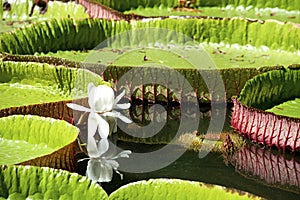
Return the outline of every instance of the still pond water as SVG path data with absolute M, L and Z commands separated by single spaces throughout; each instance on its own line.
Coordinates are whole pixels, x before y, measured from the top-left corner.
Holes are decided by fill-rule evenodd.
M 155 159 L 148 161 L 154 163 L 165 162 L 162 156 L 168 156 L 182 150 L 185 152 L 174 161 L 170 162 L 167 166 L 154 171 L 147 172 L 137 171 L 133 173 L 127 171 L 123 172 L 124 179 L 122 181 L 119 175 L 115 173 L 111 182 L 101 184 L 108 194 L 114 191 L 120 187 L 129 183 L 141 180 L 147 180 L 153 178 L 177 178 L 185 180 L 191 180 L 220 185 L 241 190 L 269 199 L 299 199 L 300 191 L 300 156 L 288 154 L 284 155 L 275 150 L 265 149 L 252 144 L 247 144 L 246 146 L 234 152 L 230 158 L 230 162 L 226 164 L 222 152 L 212 151 L 202 158 L 199 158 L 199 153 L 191 150 L 186 150 L 183 146 L 174 145 L 168 154 L 159 156 Z M 166 128 L 162 128 L 156 139 L 151 140 L 143 139 L 149 144 L 141 144 L 139 140 L 135 140 L 134 137 L 124 137 L 124 131 L 118 129 L 117 139 L 113 141 L 120 148 L 126 150 L 130 150 L 134 153 L 145 153 L 154 152 L 165 147 L 168 144 L 153 144 L 164 136 L 160 136 L 160 134 L 164 135 L 172 127 L 178 127 L 178 122 L 179 112 L 173 109 L 167 111 L 167 119 Z M 148 113 L 149 113 L 148 107 L 142 106 L 132 106 L 130 115 L 135 123 L 147 124 L 149 119 Z M 210 118 L 210 111 L 205 110 L 205 112 L 200 112 L 200 116 L 198 132 L 203 133 L 208 129 Z M 231 107 L 229 106 L 227 110 L 223 131 L 232 131 L 230 127 L 230 117 Z M 87 162 L 80 162 L 78 172 L 84 176 L 86 170 Z M 139 114 L 132 112 L 140 109 L 144 110 Z M 120 166 L 127 164 L 120 159 Z M 139 163 L 135 162 L 135 165 L 144 165 L 144 163 Z M 127 161 L 130 162 L 130 157 Z

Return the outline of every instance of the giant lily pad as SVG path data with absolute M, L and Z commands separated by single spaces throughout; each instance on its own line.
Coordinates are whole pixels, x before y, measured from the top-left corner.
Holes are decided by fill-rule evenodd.
M 267 110 L 269 112 L 271 112 L 277 115 L 279 115 L 291 117 L 296 118 L 300 118 L 300 99 L 298 98 L 296 98 L 296 99 L 285 102 Z
M 29 8 L 31 7 L 33 2 L 26 0 L 23 1 L 19 1 L 11 2 L 11 11 L 7 12 L 0 11 L 0 15 L 2 20 L 0 22 L 0 33 L 8 31 L 34 23 L 37 21 L 44 21 L 48 19 L 55 18 L 68 18 L 66 17 L 75 18 L 85 18 L 89 17 L 87 13 L 85 13 L 83 5 L 78 5 L 77 3 L 73 2 L 64 3 L 59 1 L 49 1 L 48 8 L 47 12 L 43 15 L 39 15 L 39 9 L 35 8 L 32 17 L 29 17 L 29 12 L 30 12 Z
M 108 199 L 106 192 L 96 183 L 91 181 L 86 178 L 74 173 L 74 174 L 63 170 L 59 170 L 48 168 L 41 168 L 30 166 L 12 166 L 8 167 L 2 166 L 0 168 L 0 199 L 88 199 L 103 200 Z
M 299 1 L 295 0 L 283 1 L 268 2 L 261 0 L 251 0 L 253 1 L 243 0 L 236 1 L 230 0 L 209 0 L 211 1 L 205 0 L 203 1 L 199 0 L 195 0 L 193 6 L 196 7 L 219 7 L 229 5 L 236 7 L 240 6 L 245 7 L 249 6 L 259 8 L 274 8 L 276 7 L 281 9 L 292 10 L 298 10 L 300 5 Z M 141 8 L 163 8 L 167 7 L 168 8 L 172 8 L 178 5 L 179 1 L 175 0 L 135 0 L 137 1 L 129 0 L 120 1 L 116 0 L 96 0 L 96 2 L 103 4 L 119 11 L 123 11 L 132 9 Z
M 299 87 L 300 83 L 299 74 L 300 74 L 299 65 L 295 65 L 285 69 L 270 71 L 257 76 L 251 80 L 247 82 L 238 99 L 234 98 L 234 111 L 232 115 L 232 126 L 241 134 L 256 142 L 271 146 L 275 146 L 281 149 L 290 149 L 297 152 L 300 148 L 300 128 L 299 109 L 297 104 L 300 93 Z
M 243 87 L 246 81 L 258 74 L 267 71 L 275 69 L 281 69 L 281 66 L 273 66 L 257 68 L 243 68 L 241 69 L 237 68 L 215 69 L 202 69 L 200 74 L 198 68 L 180 68 L 173 70 L 173 68 L 165 67 L 135 67 L 136 71 L 131 69 L 134 67 L 127 66 L 111 66 L 105 67 L 102 65 L 90 63 L 86 63 L 82 66 L 80 63 L 60 58 L 45 56 L 2 54 L 4 61 L 33 62 L 42 62 L 57 66 L 62 65 L 74 68 L 81 66 L 103 76 L 106 81 L 113 82 L 118 80 L 126 74 L 127 86 L 131 92 L 135 90 L 133 95 L 134 99 L 144 98 L 151 102 L 157 100 L 163 101 L 174 100 L 174 96 L 173 92 L 165 87 L 172 78 L 173 74 L 178 72 L 184 76 L 189 82 L 201 100 L 208 101 L 203 98 L 209 98 L 207 86 L 203 78 L 212 79 L 208 77 L 217 77 L 219 73 L 223 80 L 228 100 L 230 100 L 232 95 L 238 95 Z M 144 89 L 140 86 L 136 91 L 134 83 L 132 84 L 136 79 L 136 73 L 142 72 L 146 72 L 140 77 L 143 78 L 154 77 L 158 74 L 165 74 L 165 85 L 161 87 L 153 87 L 153 84 L 148 85 L 144 85 Z M 95 58 L 101 58 L 101 55 L 105 58 L 108 56 L 100 53 L 93 52 Z M 164 65 L 164 63 L 159 64 L 159 60 L 156 60 L 154 64 L 150 62 L 145 64 L 151 66 L 157 64 Z M 144 94 L 140 91 L 151 93 L 151 95 Z M 191 64 L 187 62 L 181 62 L 189 65 Z M 143 55 L 140 56 L 141 60 L 143 60 Z M 178 89 L 183 86 L 178 85 Z M 35 112 L 28 114 L 37 114 Z M 18 112 L 19 113 L 25 113 L 22 111 Z M 216 88 L 211 90 L 216 90 Z
M 115 38 L 111 41 L 107 41 L 108 45 L 112 47 L 138 46 L 140 42 L 139 36 L 146 42 L 152 44 L 172 41 L 176 44 L 190 45 L 191 40 L 187 40 L 187 36 L 200 43 L 205 42 L 217 43 L 246 45 L 249 44 L 255 47 L 266 46 L 270 49 L 276 50 L 278 49 L 292 51 L 299 50 L 298 34 L 300 30 L 298 24 L 288 23 L 282 23 L 270 20 L 266 21 L 258 21 L 247 19 L 238 18 L 226 19 L 170 19 L 141 20 L 131 23 L 124 21 L 114 21 L 99 19 L 90 19 L 78 20 L 70 19 L 50 20 L 46 22 L 41 22 L 23 29 L 16 30 L 10 33 L 4 33 L 0 35 L 1 40 L 0 47 L 0 51 L 16 54 L 33 54 L 36 52 L 55 52 L 59 50 L 91 50 L 105 40 L 119 33 L 139 29 L 140 34 L 133 34 L 129 40 L 126 32 L 121 38 Z M 174 34 L 170 34 L 161 39 L 161 29 L 173 30 L 179 33 L 184 33 L 186 37 L 174 37 Z M 151 35 L 151 37 L 146 37 L 151 28 L 158 28 Z M 49 45 L 48 40 L 54 41 Z
M 199 182 L 188 181 L 175 179 L 151 179 L 148 181 L 141 181 L 133 183 L 128 184 L 122 187 L 110 195 L 110 199 L 159 199 L 178 199 L 182 200 L 189 199 L 227 199 L 260 199 L 260 198 L 245 192 L 241 192 L 237 190 L 232 189 L 228 189 L 224 187 L 216 185 L 212 185 Z
M 213 73 L 213 67 L 207 66 L 201 67 L 206 64 L 202 61 L 194 68 L 201 69 L 206 68 L 210 70 L 207 76 L 216 76 L 211 74 L 221 74 L 228 99 L 234 95 L 238 95 L 247 80 L 257 74 L 265 70 L 257 67 L 263 65 L 279 66 L 290 64 L 292 59 L 288 59 L 296 57 L 296 52 L 299 48 L 298 38 L 300 29 L 296 24 L 288 23 L 281 23 L 277 21 L 258 21 L 254 20 L 237 18 L 227 19 L 170 19 L 137 20 L 131 23 L 124 21 L 115 21 L 99 19 L 88 19 L 80 20 L 68 19 L 52 20 L 45 22 L 38 23 L 33 26 L 0 35 L 1 40 L 0 47 L 1 51 L 16 54 L 33 54 L 39 52 L 47 53 L 67 50 L 72 50 L 72 57 L 76 57 L 78 51 L 85 50 L 90 50 L 94 48 L 99 44 L 117 34 L 122 33 L 123 35 L 117 37 L 112 40 L 108 40 L 105 44 L 112 48 L 126 47 L 133 48 L 139 45 L 140 37 L 146 45 L 158 43 L 158 44 L 172 42 L 177 45 L 189 46 L 196 43 L 207 44 L 208 50 L 212 55 L 213 59 L 222 70 L 217 69 Z M 204 82 L 203 75 L 185 69 L 180 72 L 188 79 L 192 86 L 196 91 L 199 98 L 202 96 L 208 97 L 206 84 Z M 106 80 L 113 81 L 117 81 L 122 75 L 124 68 L 115 67 L 113 73 L 104 73 Z M 187 37 L 174 37 L 174 34 L 169 34 L 165 37 L 161 37 L 161 29 L 184 33 Z M 160 65 L 164 65 L 165 61 L 161 59 L 152 58 L 152 62 L 150 54 L 150 60 L 145 64 Z M 94 53 L 94 61 L 98 63 L 97 69 L 100 68 L 99 64 L 106 64 L 100 56 Z M 136 59 L 140 61 L 138 64 L 144 63 L 143 54 Z M 120 56 L 120 63 L 128 58 Z M 278 60 L 279 55 L 284 56 L 285 59 Z M 252 70 L 247 69 L 250 65 L 256 68 Z M 149 34 L 149 29 L 154 30 L 153 34 Z M 257 54 L 253 55 L 252 50 L 257 50 Z M 138 34 L 134 33 L 137 28 L 140 32 Z M 98 74 L 102 75 L 103 71 L 98 70 Z M 50 44 L 46 42 L 50 40 L 54 42 Z M 131 38 L 129 37 L 128 33 L 132 33 Z M 284 52 L 275 52 L 279 49 Z M 192 43 L 187 38 L 193 39 Z M 213 87 L 212 91 L 217 90 Z M 239 52 L 238 56 L 235 52 Z M 105 58 L 108 56 L 101 56 Z M 88 62 L 92 60 L 87 59 Z M 174 62 L 178 61 L 173 59 Z
M 79 129 L 76 127 L 62 120 L 58 120 L 37 116 L 25 115 L 13 115 L 6 117 L 0 118 L 0 165 L 9 165 L 22 163 L 23 164 L 29 164 L 41 166 L 47 166 L 57 168 L 67 169 L 71 171 L 74 171 L 76 167 L 76 160 L 75 156 L 76 146 L 76 139 L 79 133 Z
M 66 51 L 50 52 L 46 54 L 42 53 L 37 53 L 34 55 L 51 56 L 55 58 L 66 58 L 73 61 L 81 62 L 85 62 L 89 55 L 93 54 L 96 59 L 95 63 L 101 62 L 101 64 L 105 64 L 119 66 L 165 66 L 173 68 L 196 68 L 184 58 L 191 58 L 195 56 L 201 61 L 201 65 L 197 66 L 201 69 L 211 69 L 211 61 L 207 57 L 209 56 L 215 62 L 216 68 L 221 69 L 244 68 L 258 68 L 264 66 L 275 66 L 279 64 L 287 66 L 293 63 L 300 63 L 300 57 L 295 56 L 295 52 L 273 50 L 262 48 L 256 48 L 252 46 L 231 45 L 227 45 L 220 43 L 202 43 L 194 47 L 202 49 L 193 52 L 192 50 L 186 51 L 187 57 L 183 55 L 175 54 L 170 50 L 162 49 L 161 48 L 167 48 L 167 45 L 159 48 L 149 48 L 134 50 L 128 48 L 112 49 L 102 49 L 95 51 Z M 146 63 L 143 58 L 146 54 L 148 59 Z
M 54 66 L 46 64 L 37 63 L 13 62 L 7 61 L 9 62 L 0 62 L 0 91 L 1 95 L 0 102 L 0 109 L 36 104 L 40 104 L 66 100 L 72 100 L 73 96 L 86 97 L 86 87 L 89 82 L 93 82 L 96 84 L 104 83 L 101 77 L 89 71 L 86 71 L 82 69 L 67 68 L 63 66 Z M 74 89 L 76 84 L 76 92 Z

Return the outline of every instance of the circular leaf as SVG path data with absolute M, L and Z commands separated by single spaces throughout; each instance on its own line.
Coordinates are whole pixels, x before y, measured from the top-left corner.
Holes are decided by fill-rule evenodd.
M 58 120 L 38 116 L 28 115 L 13 115 L 6 117 L 0 118 L 0 164 L 10 165 L 20 163 L 27 161 L 25 164 L 29 164 L 74 170 L 76 163 L 75 155 L 76 139 L 79 133 L 79 129 L 76 127 L 62 120 Z

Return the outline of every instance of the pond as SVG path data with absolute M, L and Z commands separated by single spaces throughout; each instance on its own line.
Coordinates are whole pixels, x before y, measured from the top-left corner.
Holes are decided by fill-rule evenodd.
M 299 155 L 285 155 L 273 149 L 264 149 L 257 145 L 251 143 L 245 142 L 243 146 L 238 148 L 228 162 L 227 158 L 224 153 L 219 149 L 206 152 L 203 158 L 199 158 L 199 152 L 188 149 L 185 146 L 173 144 L 172 152 L 155 157 L 156 158 L 148 162 L 154 164 L 166 161 L 163 157 L 167 157 L 171 154 L 176 154 L 180 151 L 184 152 L 178 159 L 159 169 L 147 172 L 137 169 L 128 163 L 133 162 L 137 165 L 143 166 L 145 163 L 137 162 L 132 154 L 128 159 L 120 160 L 120 170 L 124 169 L 123 175 L 125 179 L 121 180 L 119 175 L 115 173 L 111 182 L 107 183 L 100 183 L 104 190 L 109 194 L 122 186 L 135 181 L 146 180 L 153 178 L 177 178 L 185 180 L 190 180 L 225 186 L 229 188 L 233 188 L 252 193 L 268 199 L 299 199 L 300 187 L 299 181 L 300 175 L 299 167 L 300 165 L 300 159 Z M 118 148 L 130 150 L 134 153 L 139 153 L 147 157 L 148 153 L 152 153 L 162 149 L 168 144 L 157 144 L 157 139 L 144 139 L 144 144 L 137 138 L 127 135 L 123 130 L 118 130 L 117 134 L 112 141 L 117 144 Z M 207 132 L 210 121 L 210 110 L 206 107 L 201 107 L 198 134 Z M 170 124 L 178 128 L 178 118 L 180 118 L 180 112 L 173 112 L 169 111 L 167 123 L 164 127 L 170 127 Z M 231 105 L 229 105 L 227 111 L 223 132 L 233 132 L 230 126 Z M 135 116 L 134 109 L 143 107 L 145 113 L 149 113 L 149 106 L 137 105 L 131 106 L 131 116 Z M 87 161 L 79 162 L 78 173 L 85 175 Z M 145 124 L 149 123 L 148 116 L 143 116 L 140 120 L 134 119 L 135 123 Z M 163 137 L 159 135 L 165 135 L 169 133 L 169 128 L 164 128 L 155 135 L 161 138 Z M 86 156 L 82 153 L 77 156 L 81 158 Z M 81 127 L 82 134 L 86 128 Z M 278 173 L 279 177 L 273 175 Z M 130 165 L 129 168 L 123 166 Z
M 236 133 L 231 126 L 232 98 L 238 96 L 246 82 L 256 75 L 266 71 L 280 69 L 296 63 L 300 63 L 299 38 L 299 5 L 297 0 L 261 4 L 261 1 L 234 1 L 234 5 L 229 1 L 198 1 L 196 6 L 179 9 L 174 0 L 136 0 L 113 1 L 99 0 L 95 1 L 85 0 L 65 3 L 59 2 L 49 2 L 49 11 L 44 15 L 39 15 L 37 8 L 31 18 L 27 15 L 32 2 L 26 0 L 12 4 L 13 12 L 4 12 L 0 8 L 0 15 L 3 19 L 0 23 L 0 60 L 4 67 L 8 61 L 16 62 L 16 71 L 20 70 L 23 62 L 33 67 L 29 62 L 46 63 L 57 66 L 62 64 L 68 69 L 82 67 L 96 73 L 97 79 L 103 77 L 119 93 L 122 88 L 126 90 L 125 98 L 130 99 L 131 107 L 122 115 L 131 119 L 134 123 L 125 123 L 118 120 L 118 131 L 109 136 L 109 145 L 105 143 L 103 149 L 111 147 L 110 151 L 131 150 L 129 158 L 118 158 L 118 169 L 123 175 L 123 179 L 111 168 L 114 173 L 112 181 L 100 184 L 108 194 L 129 183 L 156 178 L 173 178 L 215 184 L 248 192 L 269 199 L 299 199 L 300 189 L 300 153 L 283 152 L 269 147 L 253 144 Z M 2 107 L 14 110 L 17 106 L 26 104 L 21 111 L 31 114 L 44 115 L 76 123 L 75 110 L 72 114 L 70 103 L 53 101 L 70 100 L 71 96 L 61 92 L 51 80 L 71 80 L 73 76 L 56 73 L 58 78 L 53 78 L 48 82 L 43 82 L 44 75 L 36 79 L 8 80 L 0 73 L 5 80 L 0 84 Z M 299 109 L 299 96 L 288 102 L 274 106 L 270 112 L 298 117 L 295 108 Z M 212 106 L 208 104 L 215 91 L 222 90 L 224 84 L 225 89 L 217 99 L 222 101 L 226 98 L 227 104 Z M 91 161 L 98 162 L 106 152 L 101 155 L 101 140 L 107 138 L 100 135 L 102 139 L 94 138 L 98 157 L 89 156 Z M 81 129 L 80 139 L 83 144 L 87 142 L 87 124 L 76 125 Z M 86 175 L 88 160 L 79 161 L 77 173 Z M 184 91 L 188 83 L 174 80 L 181 76 L 188 80 L 194 91 L 187 91 L 186 100 Z M 73 163 L 87 157 L 83 146 Z M 52 102 L 46 110 L 40 104 L 36 108 L 30 104 Z M 70 88 L 80 85 L 86 90 L 86 86 L 67 81 Z M 220 89 L 215 77 L 220 75 L 223 81 Z M 82 66 L 77 63 L 53 57 L 64 58 L 80 62 L 86 62 Z M 17 97 L 16 105 L 12 103 L 11 96 Z M 98 113 L 100 117 L 107 112 L 111 114 L 111 110 Z M 94 106 L 90 106 L 91 110 L 85 111 L 94 114 Z M 184 49 L 184 53 L 180 54 L 175 51 Z M 181 104 L 185 100 L 192 104 Z M 136 16 L 130 13 L 140 14 L 145 16 Z M 25 98 L 21 97 L 22 92 L 26 93 Z M 98 119 L 98 133 L 101 126 Z M 156 5 L 140 5 L 147 3 Z M 157 106 L 154 102 L 162 103 Z M 39 97 L 40 101 L 34 102 Z

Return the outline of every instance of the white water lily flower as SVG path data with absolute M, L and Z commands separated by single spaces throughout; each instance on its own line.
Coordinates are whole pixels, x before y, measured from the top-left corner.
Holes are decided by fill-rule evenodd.
M 86 112 L 82 115 L 83 117 L 85 113 L 89 113 L 88 120 L 88 139 L 94 136 L 98 126 L 98 132 L 101 138 L 107 138 L 109 134 L 109 125 L 106 119 L 107 117 L 117 118 L 118 118 L 127 123 L 131 123 L 132 121 L 123 115 L 119 112 L 118 112 L 113 109 L 127 109 L 130 107 L 130 103 L 122 104 L 117 104 L 124 95 L 126 91 L 123 91 L 120 95 L 115 98 L 113 89 L 105 85 L 101 85 L 96 87 L 93 83 L 88 83 L 88 103 L 91 108 L 87 108 L 78 104 L 70 103 L 67 104 L 68 107 L 74 110 Z M 116 130 L 116 122 L 113 129 L 115 133 Z M 81 118 L 78 120 L 81 121 Z
M 115 170 L 121 177 L 122 180 L 123 176 L 118 170 L 119 164 L 115 159 L 120 158 L 128 158 L 132 151 L 128 150 L 123 151 L 116 155 L 104 155 L 107 151 L 109 147 L 109 144 L 107 138 L 99 140 L 98 147 L 94 138 L 89 141 L 90 144 L 88 149 L 88 153 L 90 158 L 85 158 L 78 161 L 81 161 L 89 159 L 87 167 L 86 176 L 90 179 L 97 182 L 110 182 L 112 179 L 113 174 L 113 170 Z

